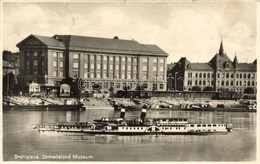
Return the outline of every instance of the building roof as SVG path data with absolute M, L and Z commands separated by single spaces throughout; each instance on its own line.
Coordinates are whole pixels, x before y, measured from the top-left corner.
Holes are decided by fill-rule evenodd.
M 167 70 L 171 70 L 176 64 L 177 63 L 169 63 L 171 64 L 167 64 Z
M 79 50 L 88 51 L 101 52 L 114 53 L 118 53 L 137 54 L 158 55 L 169 56 L 165 52 L 158 47 L 159 46 L 153 45 L 141 44 L 134 40 L 113 39 L 107 38 L 88 37 L 86 36 L 66 35 L 56 35 L 52 37 L 54 38 L 63 41 L 67 47 L 71 50 Z
M 34 36 L 48 46 L 59 47 L 64 47 L 65 49 L 65 44 L 62 42 L 53 38 L 54 37 L 49 37 L 36 35 L 32 35 Z
M 238 69 L 241 71 L 249 71 L 256 72 L 257 68 L 256 64 L 248 63 L 238 63 Z
M 193 70 L 200 70 L 203 71 L 201 70 L 206 71 L 213 71 L 214 70 L 211 65 L 210 63 L 190 63 L 188 69 Z

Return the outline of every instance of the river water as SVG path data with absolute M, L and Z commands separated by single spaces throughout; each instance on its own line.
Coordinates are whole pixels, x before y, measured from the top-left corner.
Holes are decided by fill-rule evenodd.
M 119 116 L 119 112 L 114 112 L 113 110 L 95 109 L 94 110 L 78 111 L 28 111 L 24 110 L 18 111 L 3 111 L 3 161 L 24 161 L 28 160 L 53 161 L 61 160 L 76 161 L 170 161 L 256 161 L 256 113 L 222 112 L 168 111 L 147 111 L 147 117 L 179 117 L 177 116 L 189 117 L 191 123 L 233 123 L 233 133 L 217 135 L 154 135 L 132 136 L 102 135 L 75 135 L 49 136 L 43 135 L 32 128 L 34 124 L 52 123 L 70 121 L 92 122 L 93 119 L 97 119 L 103 117 L 115 117 Z M 141 111 L 132 111 L 126 113 L 125 117 L 139 117 Z

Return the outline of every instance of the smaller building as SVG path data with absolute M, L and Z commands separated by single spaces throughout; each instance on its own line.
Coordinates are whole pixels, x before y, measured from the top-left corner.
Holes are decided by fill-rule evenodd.
M 12 72 L 16 77 L 19 73 L 19 66 L 20 54 L 18 53 L 14 53 L 10 51 L 5 51 L 7 50 L 3 51 L 3 75 L 5 75 Z
M 256 94 L 257 88 L 257 71 L 257 64 L 256 60 L 251 63 L 239 63 L 236 55 L 232 62 L 224 51 L 223 44 L 221 41 L 219 50 L 209 62 L 205 63 L 194 63 L 189 61 L 186 57 L 182 57 L 178 62 L 171 66 L 171 68 L 167 71 L 168 81 L 168 90 L 189 91 L 207 91 L 228 92 L 245 93 L 249 93 Z

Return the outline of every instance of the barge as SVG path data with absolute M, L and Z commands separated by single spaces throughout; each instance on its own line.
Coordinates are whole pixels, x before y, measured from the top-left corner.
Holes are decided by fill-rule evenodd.
M 232 131 L 232 123 L 189 123 L 187 118 L 182 117 L 170 118 L 146 118 L 146 109 L 142 109 L 140 117 L 136 118 L 132 118 L 128 119 L 124 118 L 125 114 L 125 109 L 121 109 L 120 117 L 104 117 L 100 119 L 94 120 L 93 119 L 93 123 L 83 122 L 75 122 L 77 123 L 67 122 L 59 123 L 51 125 L 37 125 L 33 128 L 36 129 L 41 133 L 48 134 L 68 134 L 72 133 L 91 134 L 101 134 L 124 135 L 140 135 L 153 134 L 188 135 L 205 134 L 228 133 Z

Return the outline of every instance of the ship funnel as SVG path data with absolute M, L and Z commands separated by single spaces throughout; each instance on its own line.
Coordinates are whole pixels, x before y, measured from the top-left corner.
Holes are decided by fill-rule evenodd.
M 124 118 L 125 116 L 125 108 L 123 108 L 121 109 L 120 118 Z
M 142 121 L 143 124 L 146 116 L 146 112 L 147 110 L 143 108 L 141 113 L 140 118 Z

